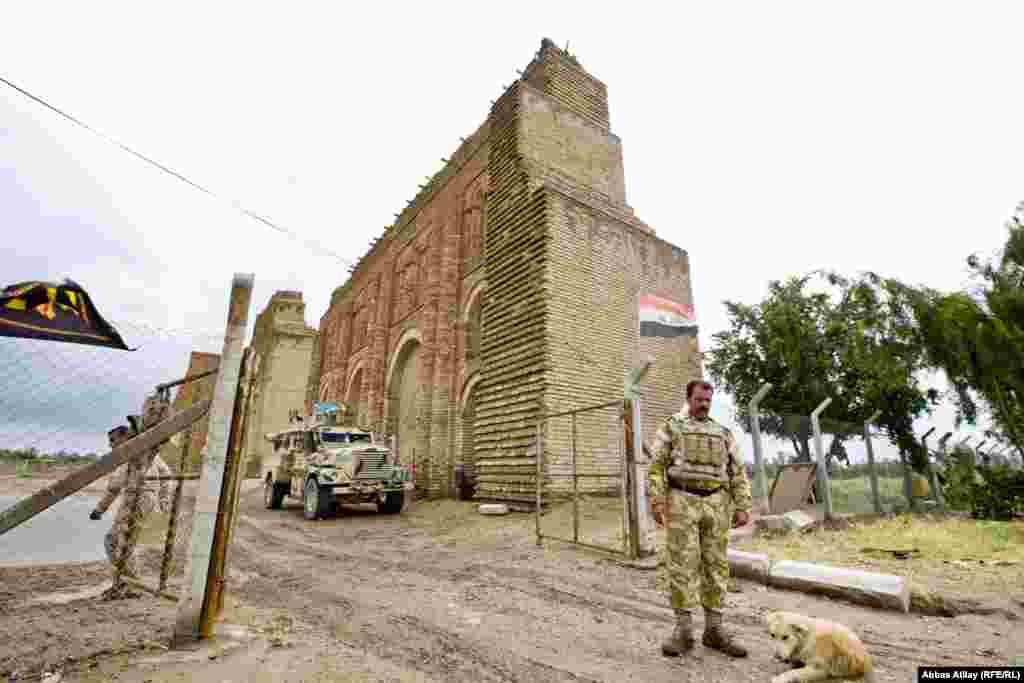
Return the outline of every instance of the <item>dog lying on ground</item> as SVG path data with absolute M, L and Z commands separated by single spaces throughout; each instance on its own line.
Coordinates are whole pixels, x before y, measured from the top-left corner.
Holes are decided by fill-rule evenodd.
M 872 661 L 859 637 L 843 625 L 790 612 L 774 611 L 765 616 L 771 638 L 775 641 L 775 658 L 795 665 L 804 665 L 771 678 L 771 683 L 786 683 L 819 681 L 834 677 L 854 677 L 860 675 L 866 681 L 873 681 L 872 670 Z

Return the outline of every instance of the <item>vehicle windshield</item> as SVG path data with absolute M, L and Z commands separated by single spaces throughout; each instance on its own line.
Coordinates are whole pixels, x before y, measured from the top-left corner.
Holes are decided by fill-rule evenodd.
M 321 442 L 332 444 L 339 443 L 343 444 L 350 443 L 367 443 L 371 442 L 371 435 L 367 434 L 359 434 L 332 432 L 324 432 L 320 433 Z

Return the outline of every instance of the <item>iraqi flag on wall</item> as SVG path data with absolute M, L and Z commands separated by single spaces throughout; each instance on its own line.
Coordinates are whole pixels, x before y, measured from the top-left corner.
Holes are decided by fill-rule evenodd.
M 26 338 L 109 347 L 130 351 L 117 331 L 103 319 L 83 288 L 69 279 L 61 283 L 37 281 L 23 282 L 8 286 L 0 292 L 0 336 Z
M 681 304 L 653 295 L 646 294 L 639 297 L 639 313 L 640 337 L 670 337 L 687 336 L 694 337 L 697 333 L 697 324 L 693 306 Z

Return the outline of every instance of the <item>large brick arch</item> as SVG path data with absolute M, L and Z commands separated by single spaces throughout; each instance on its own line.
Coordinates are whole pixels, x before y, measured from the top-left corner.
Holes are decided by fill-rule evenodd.
M 460 315 L 463 326 L 469 322 L 469 317 L 474 305 L 477 301 L 482 293 L 486 290 L 487 286 L 486 280 L 482 280 L 470 290 Z
M 478 371 L 469 376 L 463 384 L 459 397 L 459 402 L 458 413 L 461 418 L 465 414 L 467 406 L 467 400 L 472 394 L 477 385 L 482 378 L 482 374 Z
M 407 347 L 413 343 L 423 344 L 423 337 L 421 332 L 416 328 L 411 328 L 403 332 L 395 346 L 394 350 L 389 359 L 384 388 L 386 395 L 390 395 L 393 389 L 392 385 L 393 375 L 395 370 L 399 363 L 403 358 L 403 354 L 407 352 Z

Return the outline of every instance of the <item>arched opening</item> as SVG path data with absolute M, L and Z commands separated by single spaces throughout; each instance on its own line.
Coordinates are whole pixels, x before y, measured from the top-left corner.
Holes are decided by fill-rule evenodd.
M 346 412 L 343 418 L 346 423 L 352 423 L 357 426 L 363 426 L 366 421 L 366 402 L 362 391 L 364 372 L 360 365 L 350 379 L 344 400 Z
M 482 314 L 481 297 L 477 296 L 472 303 L 468 313 L 466 324 L 466 358 L 467 362 L 478 361 L 480 358 L 481 333 L 482 327 Z
M 474 428 L 476 409 L 477 386 L 480 375 L 476 374 L 468 381 L 464 389 L 461 401 L 461 438 L 460 461 L 468 467 L 475 467 L 475 448 Z
M 421 464 L 426 462 L 426 453 L 417 452 L 417 440 L 421 419 L 427 419 L 423 412 L 426 391 L 420 381 L 420 368 L 422 360 L 422 346 L 417 338 L 410 336 L 400 344 L 388 382 L 388 418 L 389 426 L 396 439 L 396 445 L 399 463 L 416 465 L 418 480 L 426 475 Z

